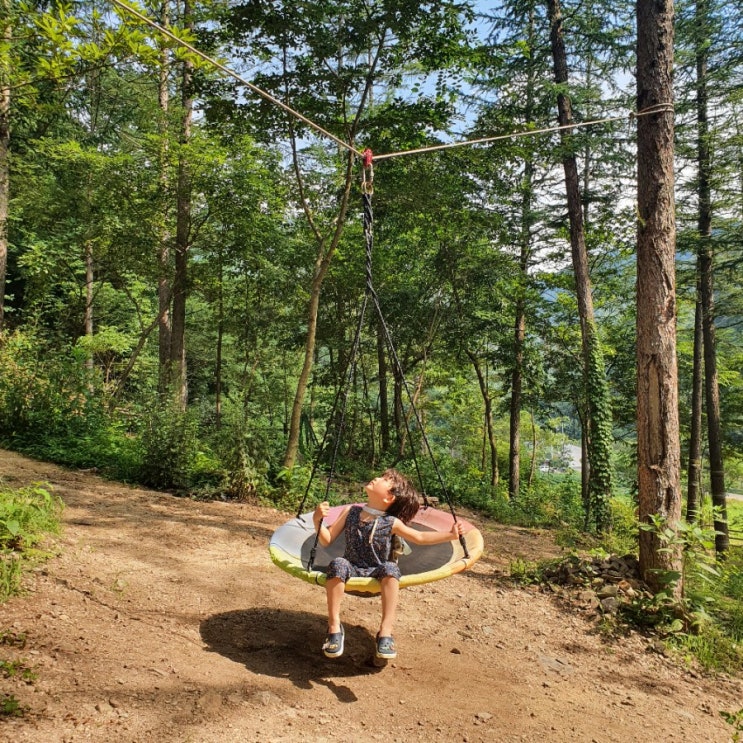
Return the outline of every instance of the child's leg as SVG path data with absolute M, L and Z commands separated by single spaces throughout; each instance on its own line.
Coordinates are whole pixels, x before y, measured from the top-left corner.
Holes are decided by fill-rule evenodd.
M 392 636 L 398 603 L 399 589 L 399 579 L 388 576 L 381 579 L 382 617 L 379 632 L 379 637 L 387 637 Z
M 326 583 L 326 592 L 328 612 L 328 633 L 335 633 L 340 632 L 341 627 L 340 616 L 340 610 L 341 604 L 345 591 L 345 582 L 339 578 L 329 578 Z
M 328 611 L 328 633 L 337 633 L 341 631 L 340 614 L 340 607 L 345 591 L 345 582 L 353 575 L 353 569 L 350 562 L 344 558 L 340 557 L 332 559 L 328 568 L 326 584 L 326 595 Z

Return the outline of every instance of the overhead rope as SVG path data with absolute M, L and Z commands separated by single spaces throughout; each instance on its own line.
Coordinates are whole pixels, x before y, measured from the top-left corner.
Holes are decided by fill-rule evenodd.
M 156 30 L 160 33 L 184 47 L 194 54 L 223 72 L 232 77 L 266 100 L 278 106 L 319 133 L 330 139 L 340 146 L 361 157 L 361 152 L 294 109 L 275 97 L 244 78 L 230 68 L 204 53 L 153 20 L 121 0 L 110 0 L 116 5 Z
M 345 149 L 363 158 L 363 153 L 274 96 L 249 81 L 230 68 L 206 54 L 134 8 L 121 0 L 110 0 L 116 5 L 199 57 L 220 71 L 240 82 L 258 95 L 277 106 Z M 556 132 L 563 130 L 583 127 L 629 119 L 629 121 L 643 116 L 674 111 L 673 103 L 659 103 L 638 111 L 631 111 L 627 114 L 537 129 L 519 131 L 510 133 L 398 151 L 374 156 L 376 161 L 467 146 L 471 146 L 503 140 Z
M 627 119 L 627 115 L 622 115 L 578 122 L 568 124 L 510 133 L 435 145 L 427 146 L 410 150 L 398 151 L 375 156 L 375 160 L 379 161 L 396 157 L 437 151 L 459 147 L 490 143 L 496 141 L 555 132 L 623 120 Z M 637 112 L 630 112 L 628 116 L 630 121 L 635 118 L 674 110 L 672 104 L 657 104 Z

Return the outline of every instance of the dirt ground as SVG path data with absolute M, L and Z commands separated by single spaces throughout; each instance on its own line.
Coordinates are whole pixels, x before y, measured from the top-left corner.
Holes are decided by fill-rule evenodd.
M 186 743 L 377 741 L 533 741 L 601 743 L 639 741 L 730 741 L 733 732 L 718 713 L 743 707 L 743 683 L 738 679 L 705 677 L 649 649 L 648 640 L 637 635 L 607 642 L 591 621 L 559 604 L 547 593 L 515 587 L 505 579 L 510 560 L 558 554 L 547 533 L 478 522 L 487 542 L 485 556 L 469 573 L 403 592 L 396 631 L 399 657 L 382 670 L 368 665 L 379 612 L 378 599 L 348 596 L 345 603 L 346 655 L 332 662 L 319 652 L 325 629 L 324 592 L 276 569 L 268 557 L 269 535 L 291 515 L 246 504 L 195 501 L 126 486 L 0 451 L 0 482 L 11 487 L 45 481 L 65 500 L 64 532 L 57 541 L 58 554 L 28 577 L 25 595 L 0 606 L 0 660 L 21 660 L 38 675 L 31 685 L 16 677 L 0 679 L 0 693 L 13 695 L 28 709 L 24 717 L 0 719 L 0 741 L 44 743 L 90 741 Z M 25 634 L 25 648 L 12 644 L 11 639 Z

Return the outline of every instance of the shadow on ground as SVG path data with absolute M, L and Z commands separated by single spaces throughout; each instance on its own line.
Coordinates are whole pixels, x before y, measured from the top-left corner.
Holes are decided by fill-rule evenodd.
M 202 621 L 200 628 L 201 638 L 210 650 L 243 665 L 253 673 L 288 679 L 298 688 L 309 689 L 315 684 L 327 686 L 343 703 L 356 701 L 355 695 L 346 687 L 336 685 L 332 680 L 341 677 L 352 677 L 376 673 L 381 671 L 372 664 L 373 635 L 363 627 L 345 624 L 345 654 L 340 658 L 331 660 L 324 657 L 321 648 L 326 630 L 326 617 L 309 612 L 268 608 L 252 608 L 241 611 L 233 611 L 216 614 Z

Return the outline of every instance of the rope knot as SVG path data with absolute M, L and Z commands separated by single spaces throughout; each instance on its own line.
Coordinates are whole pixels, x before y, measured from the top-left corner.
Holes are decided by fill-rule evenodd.
M 366 148 L 362 154 L 362 193 L 369 195 L 373 194 L 373 153 L 370 148 Z

